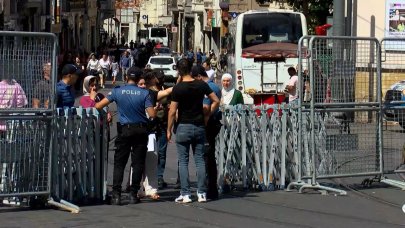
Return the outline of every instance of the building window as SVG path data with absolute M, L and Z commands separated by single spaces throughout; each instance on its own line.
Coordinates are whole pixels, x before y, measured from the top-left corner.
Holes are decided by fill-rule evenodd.
M 134 22 L 133 9 L 121 9 L 121 23 L 130 23 Z

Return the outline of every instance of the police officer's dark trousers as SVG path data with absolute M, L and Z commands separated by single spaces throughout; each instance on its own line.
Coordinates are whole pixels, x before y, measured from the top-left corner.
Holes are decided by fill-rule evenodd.
M 146 125 L 132 124 L 125 124 L 121 126 L 121 132 L 115 141 L 116 149 L 114 157 L 113 185 L 113 191 L 119 193 L 121 192 L 124 171 L 130 154 L 131 154 L 132 166 L 133 171 L 132 176 L 132 184 L 130 188 L 132 193 L 137 193 L 140 187 L 140 184 L 144 170 L 148 139 L 148 131 Z

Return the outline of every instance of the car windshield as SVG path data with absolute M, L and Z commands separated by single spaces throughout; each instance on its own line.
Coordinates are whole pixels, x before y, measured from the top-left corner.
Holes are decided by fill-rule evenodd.
M 166 54 L 170 54 L 171 52 L 169 48 L 159 48 L 158 51 L 160 53 Z
M 262 13 L 258 14 L 251 14 L 245 15 L 243 23 L 242 38 L 242 49 L 259 44 L 266 43 L 279 42 L 298 43 L 298 41 L 302 35 L 302 28 L 301 19 L 299 14 L 285 13 Z
M 171 64 L 173 63 L 173 59 L 171 58 L 151 58 L 150 61 L 151 64 L 166 65 Z

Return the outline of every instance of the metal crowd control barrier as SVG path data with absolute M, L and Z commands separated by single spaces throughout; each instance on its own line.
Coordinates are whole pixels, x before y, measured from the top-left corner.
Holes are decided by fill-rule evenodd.
M 55 121 L 54 134 L 54 144 L 55 152 L 53 158 L 52 194 L 58 198 L 81 204 L 104 201 L 107 194 L 107 159 L 108 133 L 109 129 L 106 120 L 105 115 L 94 108 L 82 109 L 84 108 L 72 108 L 63 110 L 58 109 Z
M 349 37 L 324 37 L 314 36 L 309 38 L 308 47 L 301 40 L 300 47 L 301 51 L 305 50 L 309 53 L 304 56 L 300 55 L 300 62 L 307 62 L 309 69 L 309 82 L 311 98 L 309 104 L 304 102 L 301 95 L 300 100 L 299 116 L 309 115 L 310 128 L 308 133 L 310 137 L 308 149 L 302 150 L 303 159 L 300 165 L 303 179 L 310 179 L 309 183 L 301 181 L 293 182 L 288 186 L 288 190 L 298 186 L 300 193 L 307 189 L 311 189 L 331 191 L 346 195 L 345 191 L 320 185 L 317 181 L 318 179 L 340 177 L 381 175 L 383 171 L 383 142 L 382 127 L 383 107 L 381 97 L 381 75 L 380 44 L 375 38 Z M 306 147 L 305 140 L 300 140 L 300 149 Z
M 295 188 L 302 192 L 308 189 L 329 191 L 344 195 L 346 191 L 321 185 L 317 181 L 321 179 L 360 176 L 376 176 L 372 179 L 366 179 L 363 183 L 371 183 L 375 180 L 405 189 L 405 182 L 386 178 L 384 174 L 398 173 L 404 180 L 405 166 L 405 145 L 403 141 L 405 134 L 405 39 L 385 39 L 380 43 L 376 38 L 350 37 L 332 37 L 306 36 L 299 41 L 299 83 L 297 87 L 299 98 L 297 107 L 285 105 L 223 107 L 223 126 L 217 140 L 217 153 L 219 172 L 218 181 L 220 186 L 241 181 L 244 188 L 256 185 L 263 189 L 273 189 L 277 185 L 283 188 L 286 182 L 296 180 L 288 185 L 287 190 Z M 270 116 L 264 113 L 269 109 L 274 109 Z M 261 115 L 257 115 L 257 109 Z
M 51 188 L 50 178 L 52 174 L 50 168 L 51 164 L 52 138 L 52 124 L 55 96 L 55 92 L 56 72 L 56 60 L 57 38 L 54 34 L 46 33 L 12 32 L 0 31 L 0 146 L 0 204 L 5 200 L 20 203 L 23 199 L 42 195 L 49 195 Z M 33 105 L 35 103 L 40 106 Z
M 219 186 L 223 189 L 227 185 L 233 185 L 238 182 L 242 182 L 243 188 L 254 188 L 258 187 L 263 190 L 274 190 L 277 186 L 283 190 L 287 182 L 296 179 L 298 170 L 298 154 L 297 147 L 298 131 L 297 112 L 293 111 L 289 113 L 289 105 L 283 104 L 281 105 L 271 105 L 261 106 L 243 105 L 222 107 L 223 118 L 222 119 L 223 125 L 217 138 L 216 149 L 218 161 L 218 171 L 219 175 L 218 180 Z M 270 109 L 272 110 L 272 115 L 267 115 Z M 257 110 L 262 114 L 257 116 Z
M 390 174 L 395 173 L 399 175 L 405 171 L 405 145 L 404 141 L 405 137 L 405 58 L 405 39 L 397 39 L 391 38 L 381 40 L 382 87 L 383 105 L 383 116 L 385 121 L 383 131 L 384 169 L 384 174 Z M 405 189 L 405 181 L 398 181 L 383 177 L 381 182 L 403 189 Z M 405 180 L 403 173 L 401 178 Z

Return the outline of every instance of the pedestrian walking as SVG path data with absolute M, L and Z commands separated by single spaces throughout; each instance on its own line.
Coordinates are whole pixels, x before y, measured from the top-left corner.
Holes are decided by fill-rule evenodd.
M 75 65 L 71 64 L 67 64 L 63 67 L 62 72 L 62 79 L 58 82 L 56 86 L 57 96 L 57 108 L 72 107 L 74 106 L 75 98 L 74 92 L 72 86 L 75 84 L 78 77 L 82 72 L 82 70 L 77 68 Z
M 202 105 L 204 96 L 208 96 L 212 103 L 212 110 L 218 109 L 219 103 L 218 98 L 210 88 L 207 83 L 194 79 L 190 74 L 191 68 L 187 60 L 183 59 L 177 63 L 177 67 L 181 82 L 174 86 L 172 93 L 172 99 L 169 110 L 167 134 L 167 138 L 170 142 L 172 135 L 172 130 L 177 111 L 178 111 L 178 124 L 176 132 L 176 143 L 179 162 L 179 167 L 181 187 L 180 196 L 174 200 L 178 203 L 188 203 L 192 202 L 189 181 L 189 174 L 188 167 L 190 146 L 192 147 L 197 171 L 197 179 L 198 191 L 197 189 L 198 202 L 206 202 L 206 172 L 204 158 L 204 146 L 206 138 L 205 133 L 204 114 Z
M 100 69 L 99 59 L 98 61 L 94 53 L 91 53 L 89 57 L 90 58 L 87 65 L 87 71 L 89 75 L 91 75 L 98 76 Z
M 119 66 L 117 61 L 116 60 L 115 56 L 113 56 L 111 57 L 112 61 L 111 65 L 112 75 L 112 84 L 114 85 L 116 81 L 116 78 L 119 72 Z
M 120 68 L 122 73 L 122 78 L 125 83 L 125 79 L 127 76 L 127 72 L 130 67 L 131 61 L 131 57 L 130 59 L 129 54 L 126 50 L 121 58 L 120 64 Z
M 106 53 L 104 53 L 99 61 L 100 67 L 101 69 L 99 81 L 100 81 L 100 86 L 103 88 L 105 88 L 105 81 L 108 76 L 108 74 L 111 69 L 111 63 Z
M 140 76 L 142 76 L 142 71 L 136 67 L 132 67 L 128 70 L 127 79 L 127 84 L 123 87 L 118 86 L 113 89 L 111 94 L 95 105 L 96 109 L 101 109 L 112 102 L 116 102 L 121 130 L 115 142 L 116 150 L 114 156 L 113 187 L 113 192 L 111 204 L 116 205 L 121 205 L 121 193 L 124 170 L 130 154 L 132 162 L 132 184 L 130 188 L 130 204 L 140 203 L 140 199 L 137 193 L 139 189 L 145 165 L 145 158 L 147 150 L 148 134 L 148 122 L 152 119 L 156 117 L 156 113 L 153 107 L 153 103 L 150 95 L 148 91 L 138 87 L 137 84 Z

